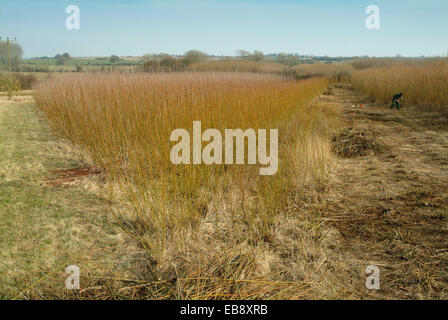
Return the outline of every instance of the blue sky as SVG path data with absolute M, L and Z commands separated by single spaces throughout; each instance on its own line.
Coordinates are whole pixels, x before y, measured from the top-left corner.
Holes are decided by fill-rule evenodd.
M 279 52 L 296 52 L 300 54 L 339 56 L 367 55 L 372 56 L 394 56 L 398 54 L 405 56 L 430 56 L 447 54 L 448 46 L 448 1 L 444 0 L 345 0 L 140 0 L 0 0 L 0 37 L 10 35 L 17 38 L 24 50 L 26 57 L 43 56 L 53 56 L 57 53 L 69 52 L 73 56 L 109 56 L 113 54 L 124 56 L 164 52 L 172 54 L 181 54 L 190 49 L 196 49 L 217 55 L 233 55 L 238 49 L 260 50 L 266 53 Z M 366 7 L 370 5 L 376 5 L 380 7 L 381 30 L 369 30 L 365 28 Z M 65 28 L 66 7 L 72 4 L 80 8 L 80 30 L 69 30 Z

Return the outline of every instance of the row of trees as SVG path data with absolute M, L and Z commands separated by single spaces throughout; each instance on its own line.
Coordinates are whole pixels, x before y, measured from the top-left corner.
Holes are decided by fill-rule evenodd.
M 242 50 L 238 50 L 236 53 L 239 58 L 245 60 L 260 61 L 264 59 L 264 55 L 263 52 L 255 50 L 253 53 L 248 52 L 250 51 Z
M 194 63 L 206 61 L 209 57 L 209 55 L 203 52 L 196 50 L 190 50 L 184 54 L 184 56 L 180 58 L 174 57 L 170 55 L 165 53 L 157 54 L 147 54 L 142 57 L 145 61 L 141 67 L 140 66 L 141 71 L 147 72 L 161 70 L 181 70 L 186 68 Z
M 62 53 L 64 54 L 58 54 L 53 58 L 57 59 L 57 65 L 66 65 L 71 58 L 70 54 L 66 53 Z
M 202 62 L 206 60 L 210 57 L 207 53 L 197 50 L 190 50 L 185 53 L 180 59 L 185 65 L 191 64 L 197 62 Z M 248 60 L 260 61 L 264 59 L 264 55 L 263 52 L 255 50 L 253 53 L 245 50 L 239 50 L 235 53 L 239 59 Z M 154 60 L 160 60 L 169 57 L 173 57 L 166 53 L 161 53 L 159 54 L 147 54 L 142 57 L 147 61 Z
M 291 67 L 300 64 L 301 62 L 300 57 L 295 54 L 279 53 L 274 55 L 273 59 L 277 62 L 284 65 Z M 239 59 L 255 61 L 260 61 L 266 58 L 263 53 L 263 52 L 255 50 L 252 54 L 248 51 L 244 50 L 238 50 L 236 53 Z
M 72 58 L 69 53 L 64 53 L 62 54 L 58 54 L 53 58 L 57 59 L 57 65 L 66 65 Z M 115 63 L 120 61 L 121 60 L 119 56 L 115 55 L 111 55 L 109 58 L 105 58 L 103 59 L 108 59 L 111 63 Z
M 208 54 L 197 50 L 190 50 L 180 57 L 175 57 L 165 53 L 159 54 L 149 54 L 142 56 L 145 61 L 142 67 L 143 71 L 148 71 L 160 69 L 169 69 L 169 68 L 178 70 L 189 66 L 194 63 L 207 61 L 210 58 Z M 275 55 L 275 59 L 271 60 L 290 67 L 300 64 L 301 60 L 298 56 L 293 54 L 280 53 Z M 238 50 L 236 53 L 238 60 L 253 61 L 259 62 L 265 59 L 263 52 L 255 50 L 256 51 L 251 52 L 244 50 Z
M 168 54 L 149 54 L 142 56 L 145 61 L 142 67 L 145 70 L 152 70 L 160 68 L 170 68 L 179 69 L 186 68 L 194 63 L 207 61 L 210 57 L 207 53 L 197 50 L 190 50 L 180 57 L 175 57 Z M 238 50 L 236 53 L 237 59 L 251 61 L 262 61 L 265 57 L 263 52 L 255 50 L 256 51 L 251 52 L 244 50 Z M 16 43 L 11 43 L 11 64 L 14 71 L 19 70 L 19 63 L 23 56 L 23 51 L 20 45 Z M 300 63 L 300 59 L 296 55 L 283 53 L 275 55 L 274 61 L 291 67 Z M 5 69 L 8 62 L 7 45 L 5 41 L 0 41 L 0 69 Z M 56 54 L 53 59 L 57 59 L 56 64 L 61 66 L 69 64 L 72 58 L 69 53 Z M 108 58 L 112 64 L 114 64 L 121 60 L 117 55 L 113 55 Z
M 171 55 L 166 53 L 154 54 L 147 54 L 142 57 L 145 61 L 161 61 L 165 59 L 174 59 L 179 60 L 182 64 L 187 65 L 189 65 L 193 63 L 198 62 L 206 61 L 209 57 L 210 56 L 206 53 L 202 52 L 198 50 L 191 50 L 187 52 L 180 58 L 176 58 Z
M 141 67 L 141 71 L 156 71 L 161 69 L 166 70 L 180 70 L 188 68 L 191 65 L 195 63 L 207 61 L 210 57 L 207 53 L 197 50 L 191 50 L 186 52 L 183 56 L 179 57 L 175 57 L 165 53 L 157 54 L 147 54 L 142 57 L 145 61 Z M 260 61 L 264 59 L 264 54 L 260 51 L 254 51 L 253 53 L 243 50 L 239 50 L 237 53 L 238 59 L 256 61 Z
M 278 63 L 292 67 L 301 63 L 300 58 L 295 55 L 291 54 L 281 53 L 277 55 L 276 59 Z

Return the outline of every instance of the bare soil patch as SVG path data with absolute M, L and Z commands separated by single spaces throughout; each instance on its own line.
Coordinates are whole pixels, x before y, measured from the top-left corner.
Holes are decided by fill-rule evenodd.
M 50 173 L 55 176 L 43 178 L 47 185 L 51 186 L 55 186 L 66 185 L 76 181 L 81 178 L 86 177 L 99 175 L 103 173 L 103 169 L 92 167 L 84 167 L 80 168 L 69 169 L 59 170 L 51 170 Z

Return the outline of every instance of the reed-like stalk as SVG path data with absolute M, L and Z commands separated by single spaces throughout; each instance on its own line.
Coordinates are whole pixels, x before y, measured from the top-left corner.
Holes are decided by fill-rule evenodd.
M 408 63 L 394 64 L 388 67 L 371 68 L 353 72 L 352 79 L 354 87 L 364 92 L 377 102 L 387 104 L 391 104 L 393 95 L 397 93 L 403 93 L 404 97 L 404 102 L 408 105 L 414 105 L 425 110 L 440 110 L 446 114 L 448 111 L 448 59 L 431 59 L 431 60 Z
M 165 74 L 90 74 L 62 77 L 39 84 L 36 91 L 36 100 L 56 131 L 76 145 L 109 174 L 114 196 L 123 205 L 116 211 L 118 220 L 147 250 L 152 259 L 161 262 L 169 250 L 185 250 L 199 235 L 198 228 L 210 215 L 220 216 L 217 207 L 225 203 L 223 217 L 252 241 L 267 240 L 272 232 L 272 221 L 288 204 L 291 193 L 297 193 L 306 185 L 311 185 L 324 179 L 329 157 L 329 116 L 327 111 L 313 106 L 312 101 L 329 85 L 325 78 L 315 78 L 304 81 L 286 80 L 276 76 L 257 74 L 213 73 L 197 73 L 185 72 Z M 191 132 L 193 121 L 200 120 L 203 128 L 223 129 L 279 129 L 279 150 L 280 166 L 276 175 L 260 177 L 257 165 L 173 165 L 170 161 L 170 150 L 174 143 L 170 142 L 170 134 L 174 129 L 183 128 Z

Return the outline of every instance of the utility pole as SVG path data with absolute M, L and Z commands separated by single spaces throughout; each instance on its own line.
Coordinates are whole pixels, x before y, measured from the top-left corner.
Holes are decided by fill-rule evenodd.
M 11 75 L 11 42 L 15 42 L 17 41 L 16 38 L 13 40 L 8 37 L 6 38 L 7 50 L 8 60 L 8 64 L 9 80 L 11 81 L 12 76 Z M 2 40 L 1 36 L 0 39 L 1 40 Z
M 15 42 L 17 41 L 16 37 L 14 40 L 11 40 L 8 36 L 6 39 L 7 46 L 8 64 L 9 81 L 8 88 L 8 94 L 10 99 L 12 95 L 13 86 L 11 70 L 11 42 Z M 0 39 L 1 40 L 2 40 L 1 36 Z
M 10 50 L 10 41 L 8 36 L 7 39 L 7 48 L 8 60 L 8 64 L 9 80 L 11 84 L 11 67 Z

